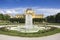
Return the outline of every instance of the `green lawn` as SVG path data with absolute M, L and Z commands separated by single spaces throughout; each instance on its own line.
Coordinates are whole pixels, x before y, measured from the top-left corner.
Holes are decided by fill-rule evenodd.
M 51 25 L 59 25 L 60 27 L 60 23 L 48 23 Z

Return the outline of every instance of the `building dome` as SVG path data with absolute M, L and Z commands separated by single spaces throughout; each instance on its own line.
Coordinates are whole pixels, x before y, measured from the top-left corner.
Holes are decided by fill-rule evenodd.
M 33 15 L 34 13 L 34 11 L 30 8 L 29 7 L 26 11 L 26 14 L 30 14 Z
M 27 10 L 25 11 L 32 10 L 31 8 L 27 8 Z

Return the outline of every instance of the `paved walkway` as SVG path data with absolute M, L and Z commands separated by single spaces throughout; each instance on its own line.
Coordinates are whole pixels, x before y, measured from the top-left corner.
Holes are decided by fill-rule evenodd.
M 23 37 L 18 37 L 14 36 L 2 35 L 0 33 L 0 40 L 60 40 L 60 33 L 58 33 L 50 36 L 38 37 L 34 38 L 30 38 L 26 37 L 27 38 Z
M 46 25 L 49 26 L 60 28 L 60 26 L 58 25 Z

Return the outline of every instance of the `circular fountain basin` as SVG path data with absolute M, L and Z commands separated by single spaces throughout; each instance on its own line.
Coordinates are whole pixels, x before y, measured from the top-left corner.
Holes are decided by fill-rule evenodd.
M 33 25 L 33 28 L 25 28 L 25 26 L 23 25 L 20 26 L 19 24 L 17 27 L 8 27 L 7 29 L 11 30 L 15 30 L 23 33 L 31 33 L 38 32 L 40 30 L 45 30 L 50 29 L 50 27 L 46 27 L 46 28 L 42 26 L 37 27 L 39 26 L 37 25 Z

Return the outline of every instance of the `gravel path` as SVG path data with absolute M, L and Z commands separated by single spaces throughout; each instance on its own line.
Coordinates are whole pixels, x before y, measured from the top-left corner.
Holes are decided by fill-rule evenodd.
M 34 38 L 22 37 L 11 36 L 5 35 L 0 34 L 0 40 L 60 40 L 60 33 L 58 33 L 50 36 L 38 37 Z

